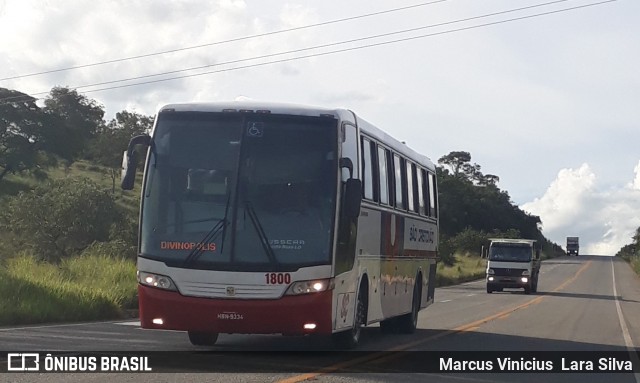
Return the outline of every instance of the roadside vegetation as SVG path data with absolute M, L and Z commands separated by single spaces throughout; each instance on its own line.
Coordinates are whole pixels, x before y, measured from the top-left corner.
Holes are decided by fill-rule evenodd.
M 68 88 L 53 88 L 41 106 L 34 98 L 15 90 L 0 88 L 0 98 L 12 100 L 0 105 L 0 325 L 25 324 L 62 321 L 100 320 L 118 318 L 137 308 L 135 265 L 140 179 L 132 192 L 122 191 L 117 187 L 122 155 L 130 138 L 149 130 L 153 121 L 152 117 L 126 111 L 118 112 L 111 121 L 104 121 L 104 108 L 96 102 Z M 441 286 L 483 277 L 485 266 L 481 253 L 492 237 L 527 238 L 537 240 L 547 257 L 562 254 L 562 248 L 543 237 L 540 218 L 527 214 L 512 203 L 507 192 L 498 188 L 499 176 L 481 173 L 481 166 L 472 162 L 469 152 L 456 151 L 440 158 L 438 164 L 440 234 L 438 280 Z
M 0 273 L 0 324 L 27 324 L 44 322 L 97 320 L 122 317 L 126 315 L 126 310 L 135 308 L 137 304 L 136 298 L 135 263 L 129 259 L 113 257 L 112 255 L 99 255 L 90 249 L 79 256 L 65 259 L 58 264 L 36 259 L 30 254 L 23 254 L 6 260 Z
M 455 262 L 451 265 L 448 265 L 443 263 L 439 264 L 437 269 L 436 282 L 436 286 L 446 286 L 480 279 L 484 277 L 486 269 L 486 259 L 477 256 L 467 255 L 454 255 Z
M 125 193 L 116 187 L 122 153 L 131 137 L 151 128 L 153 118 L 126 111 L 119 112 L 111 121 L 104 121 L 104 108 L 93 100 L 66 88 L 53 88 L 42 104 L 37 104 L 35 99 L 18 91 L 0 88 L 0 98 L 13 100 L 0 105 L 0 325 L 26 324 L 63 321 L 100 320 L 122 317 L 137 308 L 135 265 L 136 225 L 140 189 Z
M 632 239 L 632 243 L 629 244 L 623 247 L 616 255 L 622 258 L 628 262 L 636 273 L 636 274 L 640 275 L 640 227 L 638 227 Z
M 65 172 L 62 166 L 50 169 L 46 178 L 38 181 L 29 176 L 9 176 L 1 185 L 11 184 L 15 194 L 3 193 L 0 202 L 0 325 L 4 325 L 113 319 L 127 316 L 137 308 L 137 300 L 135 259 L 137 196 L 129 196 L 119 191 L 113 195 L 108 185 L 110 181 L 103 168 L 80 161 Z

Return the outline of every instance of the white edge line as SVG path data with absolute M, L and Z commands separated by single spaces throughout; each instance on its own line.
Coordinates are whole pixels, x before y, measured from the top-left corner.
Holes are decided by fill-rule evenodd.
M 635 351 L 633 341 L 630 335 L 628 328 L 624 319 L 619 298 L 617 292 L 615 275 L 614 266 L 614 260 L 612 256 L 611 262 L 613 285 L 613 293 L 615 300 L 617 313 L 622 331 L 622 333 L 625 343 L 625 345 L 630 356 L 630 359 L 635 366 L 640 366 L 640 361 Z M 634 376 L 636 383 L 640 383 L 640 373 L 636 372 Z
M 61 324 L 37 325 L 32 326 L 12 327 L 4 327 L 0 328 L 0 332 L 4 332 L 18 330 L 27 330 L 32 329 L 51 328 L 62 327 L 79 326 L 83 326 L 109 323 L 114 324 L 124 322 L 121 320 L 116 320 L 114 321 L 108 321 L 86 322 L 69 323 Z

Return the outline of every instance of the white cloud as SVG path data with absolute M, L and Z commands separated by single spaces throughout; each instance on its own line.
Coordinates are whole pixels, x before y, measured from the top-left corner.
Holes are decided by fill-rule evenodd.
M 633 181 L 629 186 L 631 188 L 636 190 L 640 190 L 640 160 L 634 169 L 635 173 L 635 177 Z
M 588 254 L 613 255 L 623 246 L 631 242 L 631 237 L 640 224 L 640 174 L 640 161 L 635 169 L 634 181 L 623 188 L 603 190 L 598 187 L 597 176 L 586 163 L 576 169 L 563 169 L 559 171 L 557 177 L 550 185 L 543 196 L 521 206 L 523 210 L 540 217 L 543 223 L 543 231 L 546 237 L 564 247 L 566 236 L 581 236 L 581 253 Z

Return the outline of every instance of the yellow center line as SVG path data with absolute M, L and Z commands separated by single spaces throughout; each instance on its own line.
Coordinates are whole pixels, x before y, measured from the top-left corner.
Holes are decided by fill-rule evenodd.
M 538 303 L 548 296 L 541 295 L 522 304 L 475 321 L 442 332 L 429 337 L 400 345 L 383 351 L 377 352 L 361 357 L 338 363 L 331 365 L 314 372 L 299 375 L 278 381 L 277 383 L 297 383 L 307 380 L 311 380 L 319 376 L 337 371 L 346 368 L 366 363 L 375 360 L 379 361 L 384 360 L 389 360 L 398 357 L 397 351 L 405 351 L 413 347 L 456 333 L 475 330 L 485 323 L 507 316 L 516 311 Z M 591 265 L 592 261 L 588 261 L 577 271 L 575 275 L 564 282 L 551 292 L 557 292 L 563 289 L 573 282 Z

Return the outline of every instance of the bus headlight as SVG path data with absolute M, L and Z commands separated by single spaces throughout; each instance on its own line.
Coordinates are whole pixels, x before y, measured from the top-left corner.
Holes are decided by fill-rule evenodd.
M 333 279 L 322 279 L 320 280 L 300 281 L 292 283 L 289 287 L 285 293 L 285 295 L 298 295 L 321 292 L 332 289 L 334 286 Z
M 171 278 L 163 275 L 155 274 L 141 271 L 137 271 L 137 278 L 139 283 L 144 285 L 158 288 L 166 290 L 177 291 L 177 289 Z

